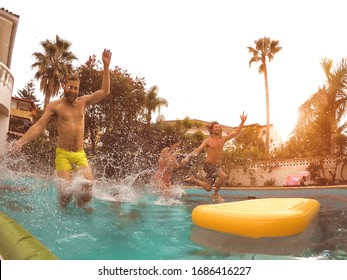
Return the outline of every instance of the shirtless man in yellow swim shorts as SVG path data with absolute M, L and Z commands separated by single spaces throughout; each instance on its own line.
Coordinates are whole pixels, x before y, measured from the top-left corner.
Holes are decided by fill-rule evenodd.
M 76 202 L 79 207 L 83 207 L 92 200 L 92 184 L 93 178 L 83 146 L 84 138 L 84 120 L 86 107 L 101 100 L 110 94 L 110 76 L 109 67 L 111 60 L 112 53 L 105 49 L 102 54 L 102 58 L 104 67 L 103 72 L 103 79 L 101 89 L 90 95 L 78 97 L 80 82 L 79 78 L 75 75 L 71 75 L 67 77 L 62 85 L 64 92 L 64 97 L 58 100 L 50 102 L 47 106 L 43 115 L 20 139 L 15 142 L 11 148 L 11 152 L 19 152 L 23 145 L 33 140 L 42 133 L 52 116 L 54 115 L 58 133 L 56 156 L 56 168 L 57 174 L 60 179 L 58 186 L 59 203 L 61 208 L 65 208 L 76 194 Z M 72 179 L 71 172 L 75 168 L 79 169 L 86 181 L 82 184 L 81 189 L 77 192 L 71 190 L 70 184 Z

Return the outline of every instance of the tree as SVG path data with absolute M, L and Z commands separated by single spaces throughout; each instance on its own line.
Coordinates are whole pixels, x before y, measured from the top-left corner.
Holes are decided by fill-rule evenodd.
M 27 83 L 24 87 L 24 88 L 17 91 L 17 96 L 23 99 L 31 100 L 38 106 L 39 101 L 36 96 L 35 93 L 35 86 L 33 80 L 34 79 L 32 79 L 27 82 Z
M 72 73 L 73 69 L 72 61 L 78 58 L 70 51 L 71 42 L 61 39 L 57 34 L 54 42 L 49 40 L 48 39 L 40 43 L 43 48 L 43 52 L 38 52 L 32 53 L 36 60 L 36 62 L 31 65 L 32 70 L 36 67 L 37 71 L 33 77 L 40 82 L 40 89 L 44 96 L 44 109 L 45 109 L 51 98 L 57 95 L 64 77 L 69 74 Z
M 269 93 L 268 78 L 268 74 L 266 60 L 268 59 L 269 63 L 274 57 L 274 55 L 282 49 L 279 45 L 279 40 L 271 40 L 267 37 L 263 37 L 255 41 L 255 48 L 251 47 L 248 47 L 248 51 L 253 55 L 249 62 L 249 66 L 250 68 L 252 63 L 260 63 L 258 70 L 260 74 L 264 74 L 266 101 L 266 148 L 267 153 L 269 153 L 270 135 L 270 108 Z
M 87 95 L 91 94 L 99 89 L 102 82 L 103 71 L 100 65 L 101 62 L 96 60 L 96 56 L 92 55 L 84 65 L 79 66 L 76 70 L 77 74 L 78 73 L 80 80 L 79 96 Z M 95 104 L 88 106 L 85 112 L 85 139 L 88 139 L 92 153 L 95 153 L 95 149 L 96 147 L 98 134 L 102 129 L 102 120 L 105 119 L 102 105 L 110 98 L 106 97 L 107 98 Z
M 222 158 L 222 162 L 228 161 L 234 164 L 245 164 L 254 161 L 258 160 L 262 160 L 266 158 L 264 141 L 261 136 L 260 127 L 252 126 L 246 126 L 242 131 L 233 141 L 232 146 L 225 150 Z
M 111 93 L 103 106 L 105 115 L 108 115 L 106 130 L 109 131 L 124 129 L 131 131 L 132 128 L 145 119 L 144 112 L 145 104 L 144 106 L 145 94 L 145 82 L 143 78 L 137 77 L 133 78 L 131 74 L 117 66 L 111 73 Z
M 333 155 L 335 154 L 335 138 L 344 131 L 345 125 L 340 125 L 341 119 L 345 114 L 347 103 L 347 63 L 346 59 L 342 59 L 340 63 L 333 69 L 333 60 L 325 58 L 320 62 L 326 76 L 326 81 L 324 85 L 306 101 L 299 107 L 299 115 L 298 122 L 295 128 L 295 136 L 298 137 L 304 138 L 308 131 L 312 132 L 313 128 L 316 133 L 312 137 L 317 138 L 326 148 L 326 153 Z M 307 139 L 312 143 L 313 139 Z
M 135 172 L 143 166 L 145 166 L 150 153 L 146 153 L 144 147 L 150 139 L 147 135 L 145 138 L 143 132 L 145 125 L 145 82 L 143 78 L 134 78 L 126 71 L 117 66 L 109 72 L 111 72 L 111 91 L 109 96 L 95 104 L 88 106 L 85 117 L 85 125 L 86 139 L 90 145 L 86 146 L 87 152 L 91 152 L 97 156 L 96 163 L 98 176 L 106 176 L 112 178 L 122 178 Z M 99 88 L 102 81 L 102 75 L 103 71 L 100 66 L 100 61 L 97 61 L 95 55 L 92 55 L 86 63 L 77 69 L 81 81 L 80 90 L 80 95 L 84 95 L 89 94 Z
M 158 97 L 158 90 L 159 90 L 157 86 L 153 86 L 146 92 L 145 99 L 146 117 L 146 121 L 147 125 L 149 125 L 151 121 L 151 117 L 152 113 L 156 111 L 156 109 L 160 109 L 163 106 L 167 107 L 168 106 L 168 102 L 166 99 Z

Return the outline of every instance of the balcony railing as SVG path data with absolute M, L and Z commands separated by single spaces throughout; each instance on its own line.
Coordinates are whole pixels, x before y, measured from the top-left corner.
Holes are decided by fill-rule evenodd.
M 14 83 L 14 78 L 12 74 L 8 68 L 2 63 L 0 61 L 0 84 L 4 87 L 8 88 L 10 92 L 12 92 Z

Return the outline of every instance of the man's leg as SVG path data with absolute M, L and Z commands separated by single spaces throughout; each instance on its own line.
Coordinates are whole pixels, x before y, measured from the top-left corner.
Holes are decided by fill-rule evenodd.
M 212 187 L 210 184 L 204 181 L 197 179 L 195 176 L 191 175 L 191 176 L 183 181 L 188 182 L 194 183 L 202 187 L 207 191 L 211 191 Z
M 69 190 L 69 187 L 71 183 L 71 176 L 69 171 L 64 170 L 56 172 L 59 178 L 58 187 L 59 204 L 61 208 L 66 208 L 72 199 L 73 194 L 71 190 Z
M 78 195 L 77 200 L 77 205 L 82 208 L 88 203 L 92 200 L 93 194 L 92 196 L 93 177 L 90 169 L 89 166 L 88 166 L 81 169 L 83 176 L 87 181 L 82 184 L 81 189 Z
M 222 198 L 219 194 L 219 190 L 224 184 L 227 178 L 227 175 L 221 170 L 218 171 L 218 176 L 216 180 L 216 181 L 215 185 L 214 183 L 215 191 L 213 195 L 213 198 L 220 200 L 221 198 L 224 201 Z

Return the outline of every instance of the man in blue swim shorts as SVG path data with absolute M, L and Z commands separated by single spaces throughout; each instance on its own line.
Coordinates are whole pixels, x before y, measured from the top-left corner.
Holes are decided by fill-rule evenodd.
M 241 121 L 239 127 L 234 130 L 223 136 L 221 127 L 218 122 L 212 122 L 208 128 L 210 133 L 210 136 L 202 142 L 202 144 L 184 158 L 181 163 L 186 164 L 191 156 L 197 156 L 205 148 L 207 156 L 204 164 L 203 169 L 206 174 L 205 180 L 201 180 L 192 175 L 184 181 L 191 182 L 203 187 L 207 191 L 211 191 L 212 187 L 216 188 L 213 195 L 212 194 L 212 199 L 217 202 L 224 202 L 223 198 L 219 195 L 218 191 L 224 183 L 227 178 L 227 176 L 223 170 L 219 166 L 222 155 L 224 144 L 228 141 L 235 137 L 240 133 L 243 126 L 248 116 L 243 113 L 240 117 Z
M 57 128 L 58 134 L 56 154 L 56 171 L 59 178 L 58 191 L 60 207 L 65 208 L 75 195 L 77 205 L 82 208 L 92 200 L 92 186 L 93 178 L 83 146 L 84 138 L 84 122 L 85 108 L 89 105 L 93 104 L 101 100 L 110 94 L 110 78 L 109 67 L 111 60 L 112 53 L 105 49 L 102 54 L 103 66 L 103 77 L 101 89 L 90 95 L 86 95 L 78 97 L 80 81 L 77 75 L 71 75 L 67 76 L 62 84 L 64 92 L 63 98 L 51 102 L 46 106 L 45 111 L 41 118 L 18 140 L 13 145 L 11 149 L 13 152 L 17 152 L 21 149 L 23 145 L 33 140 L 43 132 L 50 119 L 54 116 Z M 83 175 L 84 180 L 78 190 L 74 190 L 71 186 L 72 176 L 72 170 L 78 170 Z

